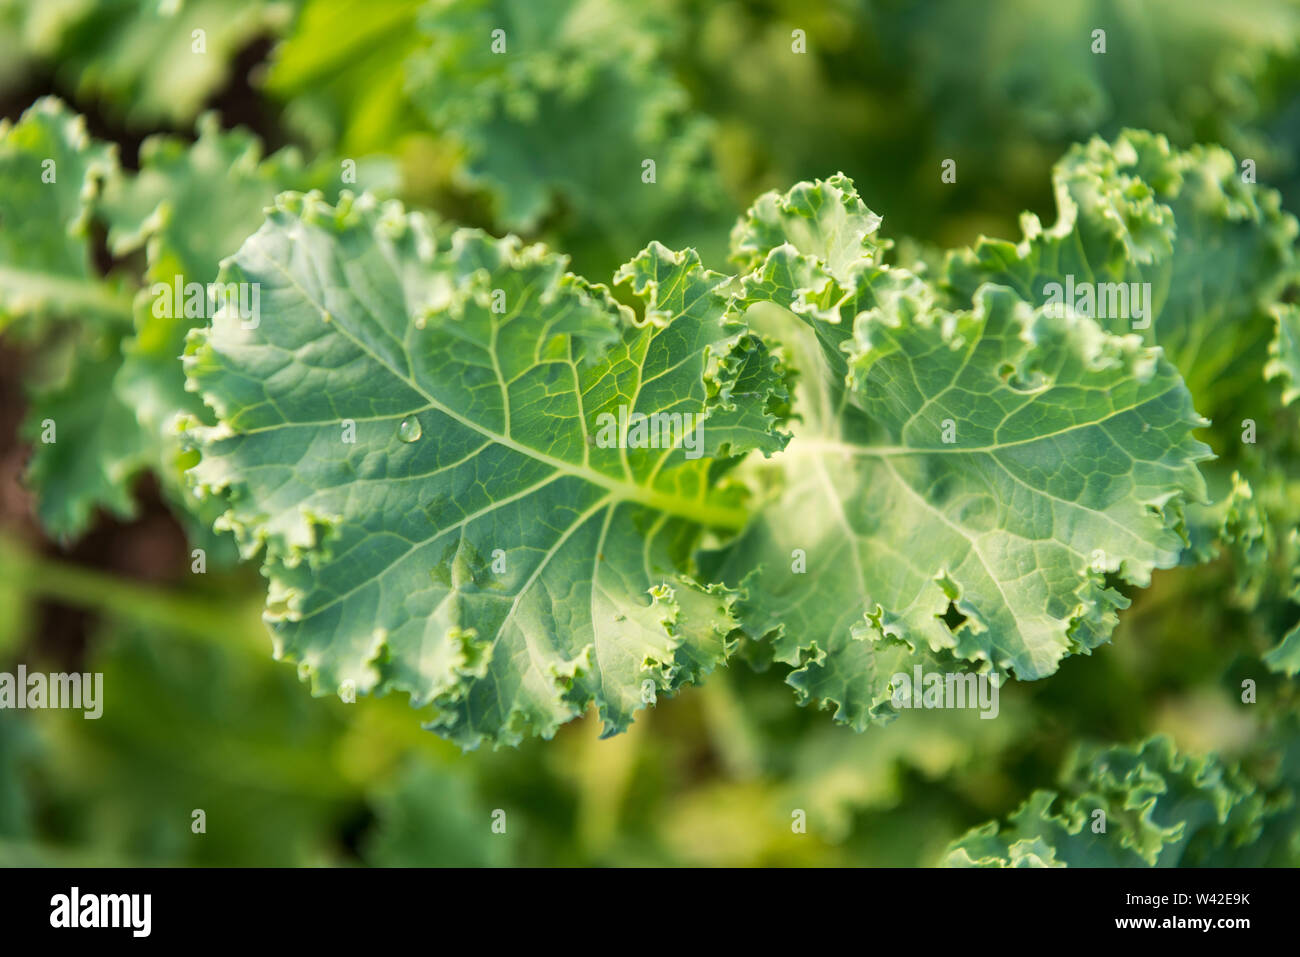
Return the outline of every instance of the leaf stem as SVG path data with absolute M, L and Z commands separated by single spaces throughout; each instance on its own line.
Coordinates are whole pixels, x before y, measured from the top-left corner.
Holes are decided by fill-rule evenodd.
M 27 593 L 77 606 L 94 608 L 114 616 L 204 639 L 227 641 L 232 633 L 248 631 L 248 612 L 242 605 L 214 601 L 191 594 L 177 593 L 36 555 L 14 537 L 0 533 L 0 572 L 9 587 L 17 587 Z
M 107 313 L 131 321 L 133 316 L 134 291 L 115 288 L 101 280 L 65 277 L 16 269 L 0 265 L 0 289 L 40 294 L 72 313 L 84 310 Z

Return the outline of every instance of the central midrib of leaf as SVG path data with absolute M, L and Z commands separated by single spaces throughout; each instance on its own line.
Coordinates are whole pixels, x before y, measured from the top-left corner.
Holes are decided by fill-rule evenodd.
M 1172 388 L 1153 396 L 1149 396 L 1132 405 L 1110 411 L 1103 418 L 1075 423 L 1064 429 L 1035 435 L 1022 439 L 1010 440 L 989 445 L 966 447 L 958 445 L 927 447 L 872 445 L 848 443 L 839 440 L 816 437 L 796 437 L 785 450 L 786 455 L 821 455 L 832 453 L 854 456 L 882 458 L 939 454 L 954 455 L 992 454 L 1007 449 L 1041 442 L 1083 429 L 1096 427 L 1129 412 L 1136 411 L 1161 400 L 1174 390 Z
M 744 509 L 713 504 L 695 499 L 687 499 L 661 491 L 653 487 L 622 480 L 594 469 L 552 456 L 464 416 L 436 399 L 416 381 L 395 368 L 343 325 L 336 321 L 331 324 L 376 363 L 425 399 L 428 409 L 438 411 L 491 441 L 545 464 L 559 472 L 578 478 L 606 489 L 618 500 L 636 503 L 669 514 L 705 525 L 733 530 L 741 530 L 749 518 L 749 513 Z M 309 294 L 284 266 L 272 257 L 264 256 L 265 260 L 275 268 L 324 316 L 329 312 Z M 412 410 L 402 415 L 414 414 L 422 410 Z
M 674 516 L 713 526 L 739 530 L 749 518 L 748 511 L 675 496 L 648 486 L 622 480 L 603 472 L 559 458 L 518 442 L 505 435 L 466 418 L 433 398 L 417 387 L 417 391 L 430 403 L 422 411 L 435 410 L 474 430 L 489 440 L 548 465 L 558 472 L 584 480 L 610 491 L 614 500 L 634 502 Z

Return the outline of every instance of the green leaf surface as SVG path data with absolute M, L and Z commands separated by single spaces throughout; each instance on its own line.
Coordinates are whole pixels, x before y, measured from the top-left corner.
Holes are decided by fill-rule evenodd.
M 1294 850 L 1281 843 L 1254 842 L 1271 818 L 1293 815 L 1294 791 L 1268 798 L 1244 772 L 1213 757 L 1197 757 L 1179 752 L 1168 737 L 1157 737 L 1137 745 L 1078 749 L 1063 776 L 1063 795 L 1053 791 L 1036 791 L 1001 825 L 995 821 L 973 829 L 950 847 L 943 862 L 949 866 L 1009 867 L 1228 866 L 1247 862 L 1238 855 L 1263 855 L 1257 863 L 1294 866 Z
M 1076 289 L 1074 307 L 1086 302 L 1085 285 L 1095 289 L 1091 315 L 1111 333 L 1139 333 L 1148 344 L 1159 345 L 1184 376 L 1200 410 L 1215 423 L 1213 447 L 1220 455 L 1240 452 L 1240 420 L 1265 418 L 1259 385 L 1275 329 L 1274 308 L 1296 276 L 1296 219 L 1283 211 L 1277 192 L 1244 181 L 1234 156 L 1219 147 L 1172 148 L 1163 136 L 1128 130 L 1110 144 L 1098 138 L 1070 150 L 1053 171 L 1058 221 L 1046 230 L 1032 213 L 1022 216 L 1023 240 L 1017 244 L 988 238 L 950 256 L 945 277 L 961 304 L 967 302 L 981 283 L 995 282 L 1012 287 L 1024 300 L 1041 306 L 1069 279 Z M 1136 308 L 1132 284 L 1150 284 L 1143 310 Z
M 1294 417 L 1277 405 L 1294 401 L 1294 307 L 1283 300 L 1293 297 L 1297 274 L 1296 218 L 1282 211 L 1279 193 L 1253 183 L 1237 159 L 1220 147 L 1173 148 L 1163 136 L 1128 130 L 1109 143 L 1097 138 L 1070 150 L 1053 171 L 1058 221 L 1047 230 L 1029 213 L 1023 217 L 1021 243 L 985 239 L 948 257 L 944 280 L 958 302 L 965 302 L 981 282 L 1007 283 L 1029 302 L 1042 303 L 1072 286 L 1077 290 L 1074 305 L 1086 304 L 1087 289 L 1096 292 L 1091 308 L 1099 323 L 1112 332 L 1133 332 L 1163 349 L 1185 379 L 1200 411 L 1213 421 L 1207 440 L 1221 460 L 1212 484 L 1220 500 L 1210 512 L 1195 510 L 1189 517 L 1192 558 L 1203 559 L 1223 550 L 1233 555 L 1238 596 L 1276 595 L 1284 589 L 1278 562 L 1268 560 L 1269 541 L 1282 541 L 1295 513 L 1271 494 L 1249 507 L 1249 516 L 1231 501 L 1243 480 L 1261 491 L 1287 470 L 1296 436 Z M 1134 291 L 1146 288 L 1145 312 L 1133 308 Z M 1268 378 L 1281 379 L 1281 391 L 1264 388 Z M 1217 543 L 1207 551 L 1197 543 L 1209 535 Z
M 17 125 L 4 131 L 4 200 L 26 203 L 24 216 L 0 214 L 0 297 L 8 316 L 30 319 L 20 330 L 39 345 L 29 386 L 31 404 L 23 433 L 35 446 L 27 481 L 37 492 L 37 512 L 47 530 L 63 540 L 75 538 L 91 524 L 96 507 L 123 518 L 134 514 L 130 485 L 137 472 L 153 467 L 196 543 L 207 549 L 222 548 L 211 537 L 211 525 L 218 512 L 195 501 L 181 475 L 186 463 L 174 428 L 176 416 L 205 414 L 203 403 L 185 389 L 180 359 L 186 333 L 212 309 L 205 289 L 216 277 L 220 259 L 233 251 L 262 222 L 264 208 L 280 190 L 309 182 L 299 156 L 289 150 L 263 161 L 259 141 L 245 131 L 222 132 L 213 113 L 201 118 L 195 144 L 170 136 L 151 137 L 141 147 L 141 172 L 129 175 L 117 169 L 115 147 L 90 139 L 81 119 L 56 100 L 46 99 L 34 106 Z M 122 262 L 110 279 L 101 279 L 91 260 L 91 220 L 105 223 L 109 248 Z M 201 315 L 170 309 L 173 287 L 187 293 L 203 287 Z M 126 258 L 143 248 L 145 267 L 133 304 L 123 279 L 132 262 Z M 54 423 L 55 442 L 44 440 L 49 422 Z
M 58 316 L 66 318 L 119 317 L 129 313 L 130 296 L 100 278 L 93 263 L 89 230 L 93 205 L 105 183 L 118 175 L 116 148 L 92 141 L 82 119 L 53 97 L 39 99 L 16 123 L 0 120 L 0 327 L 22 318 Z
M 740 303 L 769 313 L 752 321 L 792 344 L 803 387 L 794 406 L 800 420 L 789 448 L 761 471 L 775 494 L 723 563 L 723 579 L 748 591 L 741 615 L 750 635 L 772 637 L 777 658 L 798 668 L 789 679 L 804 700 L 814 696 L 856 728 L 892 717 L 890 679 L 896 672 L 962 670 L 964 661 L 1034 679 L 1051 673 L 1067 654 L 1086 652 L 1107 638 L 1124 598 L 1106 584 L 1106 574 L 1145 586 L 1153 569 L 1174 565 L 1182 550 L 1181 505 L 1205 497 L 1196 463 L 1209 453 L 1190 433 L 1202 424 L 1175 369 L 1135 338 L 1109 335 L 1090 319 L 1032 308 L 1008 288 L 985 285 L 968 311 L 942 309 L 924 281 L 879 263 L 878 220 L 839 177 L 761 200 L 735 234 L 741 264 L 767 254 L 758 270 L 744 278 Z
M 1290 618 L 1296 622 L 1284 635 L 1281 641 L 1262 657 L 1272 671 L 1293 677 L 1300 673 L 1300 620 L 1296 616 L 1296 606 L 1300 606 L 1300 521 L 1296 521 L 1286 538 L 1283 547 L 1284 563 L 1288 566 L 1290 609 Z
M 466 179 L 493 195 L 497 223 L 510 231 L 535 232 L 549 217 L 589 244 L 593 233 L 621 257 L 640 247 L 649 235 L 669 244 L 688 241 L 702 249 L 713 221 L 722 230 L 720 191 L 709 150 L 710 125 L 690 107 L 689 95 L 663 62 L 664 33 L 672 29 L 652 7 L 609 0 L 466 0 L 427 6 L 420 23 L 430 45 L 410 58 L 408 90 L 412 101 L 434 128 L 464 145 Z M 654 161 L 654 180 L 646 181 L 646 161 Z
M 188 416 L 208 419 L 208 410 L 197 396 L 187 390 L 180 360 L 188 330 L 205 323 L 215 305 L 206 290 L 217 278 L 220 260 L 233 253 L 262 222 L 265 209 L 282 190 L 306 184 L 309 173 L 296 151 L 284 150 L 264 159 L 259 138 L 244 130 L 222 131 L 215 113 L 199 117 L 195 143 L 170 136 L 151 137 L 140 147 L 140 173 L 113 181 L 102 198 L 101 213 L 108 226 L 108 243 L 116 256 L 145 251 L 144 285 L 135 297 L 135 333 L 123 343 L 120 366 L 113 380 L 114 401 L 129 406 L 149 438 L 150 464 L 157 470 L 168 497 L 176 504 L 193 542 L 209 551 L 227 549 L 210 534 L 219 507 L 196 500 L 182 474 L 189 463 L 177 431 L 177 419 Z M 203 313 L 196 316 L 175 308 L 175 289 L 184 303 L 195 285 L 203 287 Z
M 192 145 L 176 137 L 152 137 L 142 145 L 140 173 L 118 181 L 107 191 L 102 204 L 111 249 L 118 257 L 146 249 L 145 284 L 135 299 L 136 334 L 126 345 L 117 391 L 136 409 L 143 425 L 161 435 L 171 419 L 182 414 L 203 415 L 206 411 L 200 399 L 184 389 L 184 375 L 179 362 L 188 330 L 206 322 L 206 315 L 190 316 L 173 308 L 173 289 L 180 288 L 183 303 L 191 283 L 202 285 L 204 313 L 213 309 L 205 288 L 217 278 L 220 260 L 234 252 L 261 223 L 265 209 L 279 192 L 304 181 L 303 165 L 296 153 L 287 151 L 263 161 L 259 140 L 245 131 L 221 132 L 215 114 L 205 114 L 198 122 L 198 140 Z
M 1282 400 L 1284 404 L 1290 404 L 1300 397 L 1300 308 L 1293 304 L 1287 303 L 1275 307 L 1274 314 L 1276 329 L 1274 337 L 1269 347 L 1269 360 L 1265 368 L 1265 377 L 1269 379 L 1281 379 L 1283 389 Z
M 722 276 L 702 270 L 695 256 L 652 245 L 619 272 L 644 310 L 640 321 L 599 287 L 564 273 L 564 260 L 542 249 L 463 230 L 439 244 L 425 218 L 365 197 L 330 208 L 314 195 L 285 194 L 263 227 L 226 266 L 223 278 L 262 284 L 263 320 L 254 330 L 223 314 L 191 338 L 185 360 L 191 383 L 218 415 L 216 428 L 192 427 L 203 459 L 192 473 L 200 490 L 222 490 L 231 506 L 221 523 L 234 530 L 247 556 L 264 549 L 277 654 L 298 662 L 319 693 L 334 693 L 348 681 L 362 692 L 406 691 L 416 706 L 434 705 L 432 728 L 470 748 L 485 740 L 512 744 L 529 732 L 547 736 L 594 702 L 610 733 L 625 728 L 635 710 L 711 670 L 730 653 L 734 594 L 693 580 L 688 555 L 705 527 L 736 530 L 746 519 L 740 488 L 719 478 L 730 460 L 691 456 L 682 437 L 670 448 L 606 447 L 599 436 L 602 412 L 719 414 L 730 456 L 774 441 L 736 426 L 735 405 L 778 406 L 784 379 L 774 365 L 752 382 L 753 339 L 727 318 Z
M 1280 643 L 1264 655 L 1263 659 L 1272 671 L 1292 677 L 1300 673 L 1300 625 L 1296 625 L 1285 635 Z
M 315 146 L 335 148 L 345 155 L 361 155 L 392 148 L 405 135 L 425 126 L 405 94 L 407 58 L 427 44 L 417 28 L 419 12 L 426 0 L 304 0 L 292 28 L 274 51 L 266 82 L 266 91 L 285 102 L 286 121 L 305 135 Z
M 53 64 L 56 74 L 81 97 L 101 99 L 102 108 L 135 124 L 155 123 L 188 124 L 226 81 L 230 63 L 245 45 L 263 35 L 277 33 L 287 25 L 293 4 L 263 0 L 62 0 L 56 4 L 40 0 L 21 0 L 13 5 L 22 15 L 21 34 L 29 51 Z
M 0 324 L 20 322 L 15 331 L 30 343 L 38 345 L 27 381 L 28 408 L 20 433 L 34 445 L 25 480 L 37 491 L 36 512 L 43 526 L 57 539 L 72 539 L 86 529 L 97 507 L 124 518 L 134 513 L 129 482 L 148 463 L 144 435 L 129 408 L 112 395 L 110 386 L 120 362 L 119 346 L 129 324 L 130 297 L 119 279 L 102 279 L 93 261 L 90 231 L 94 208 L 103 190 L 114 186 L 120 179 L 115 147 L 91 140 L 83 120 L 55 98 L 42 98 L 15 123 L 0 122 Z
M 120 364 L 121 335 L 99 333 L 95 330 L 74 328 L 57 347 L 61 362 L 47 362 L 51 371 L 29 388 L 29 404 L 21 436 L 34 448 L 24 481 L 37 492 L 35 509 L 42 526 L 54 537 L 65 542 L 79 537 L 91 524 L 97 508 L 123 519 L 132 517 L 136 510 L 131 488 L 134 478 L 151 464 L 148 437 L 135 418 L 134 411 L 113 393 L 113 381 Z

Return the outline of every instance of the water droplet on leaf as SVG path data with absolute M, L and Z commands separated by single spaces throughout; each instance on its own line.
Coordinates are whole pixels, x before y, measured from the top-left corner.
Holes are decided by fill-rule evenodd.
M 413 415 L 408 415 L 401 422 L 399 426 L 398 433 L 399 439 L 405 443 L 413 443 L 420 439 L 422 435 L 422 427 L 418 418 Z

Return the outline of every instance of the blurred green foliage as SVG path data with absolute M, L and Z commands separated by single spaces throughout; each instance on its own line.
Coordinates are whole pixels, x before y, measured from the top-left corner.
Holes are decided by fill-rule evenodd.
M 625 0 L 302 0 L 294 3 L 0 0 L 0 93 L 13 120 L 38 93 L 56 92 L 123 138 L 160 130 L 188 136 L 204 107 L 263 118 L 259 133 L 274 145 L 295 144 L 322 167 L 390 155 L 400 167 L 399 195 L 454 220 L 546 240 L 573 257 L 576 269 L 601 279 L 651 239 L 699 248 L 707 264 L 720 268 L 730 222 L 759 190 L 844 170 L 868 202 L 885 208 L 902 256 L 917 261 L 983 233 L 1013 238 L 1021 209 L 1052 219 L 1050 168 L 1072 142 L 1134 126 L 1166 134 L 1176 146 L 1214 141 L 1251 160 L 1294 212 L 1300 205 L 1300 5 L 1290 0 L 1008 0 L 980 5 L 956 0 L 677 0 L 652 6 Z M 169 585 L 122 581 L 120 563 L 83 567 L 36 535 L 23 509 L 6 506 L 0 549 L 0 668 L 103 671 L 108 703 L 97 722 L 73 712 L 0 712 L 0 864 L 373 865 L 933 865 L 969 828 L 1010 815 L 1038 789 L 1086 793 L 1073 752 L 1167 733 L 1180 749 L 1242 764 L 1237 789 L 1271 803 L 1256 859 L 1295 863 L 1296 670 L 1271 672 L 1260 659 L 1300 617 L 1287 573 L 1300 567 L 1293 525 L 1272 530 L 1271 573 L 1246 549 L 1162 573 L 1133 599 L 1111 644 L 1069 660 L 1051 680 L 1004 688 L 1000 720 L 983 722 L 975 711 L 924 712 L 860 736 L 792 703 L 780 666 L 734 667 L 646 713 L 626 735 L 601 742 L 590 718 L 513 750 L 464 753 L 418 728 L 404 701 L 311 699 L 290 668 L 272 661 L 259 612 L 264 586 L 250 568 L 176 569 Z M 230 199 L 202 191 L 230 168 L 254 206 L 287 182 L 311 185 L 311 172 L 291 153 L 263 162 L 251 138 L 200 125 L 198 150 L 228 154 L 183 187 L 224 210 Z M 161 140 L 141 153 L 147 175 L 111 194 L 138 226 L 159 208 L 147 176 L 175 176 L 180 144 Z M 134 362 L 163 358 L 179 330 L 155 328 L 128 308 L 109 334 L 135 338 Z M 147 253 L 121 229 L 108 243 L 141 273 L 188 251 L 169 242 L 164 219 Z M 53 609 L 84 608 L 84 650 L 51 641 Z M 498 24 L 535 45 L 509 61 L 485 56 L 483 33 Z M 1254 493 L 1297 516 L 1295 476 L 1270 476 Z M 214 225 L 196 273 L 234 250 Z M 641 157 L 657 159 L 660 190 L 637 192 Z M 129 549 L 134 529 L 100 517 L 114 548 Z M 72 229 L 73 271 L 90 273 L 90 256 Z M 270 47 L 263 63 L 236 60 L 257 42 Z M 957 183 L 940 182 L 940 163 L 956 159 Z M 1106 55 L 1092 53 L 1092 30 L 1106 30 Z M 147 403 L 130 407 L 158 439 Z M 206 53 L 193 54 L 193 29 L 206 30 Z M 1244 680 L 1256 682 L 1257 704 L 1242 704 Z M 793 53 L 794 31 L 804 31 L 807 53 Z M 192 831 L 195 809 L 205 812 L 205 833 Z

